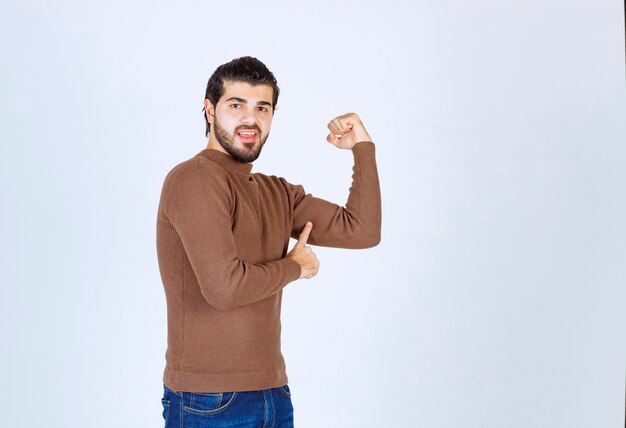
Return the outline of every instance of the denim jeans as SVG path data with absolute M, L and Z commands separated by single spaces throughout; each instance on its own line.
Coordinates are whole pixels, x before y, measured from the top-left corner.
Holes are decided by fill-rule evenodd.
M 287 384 L 280 387 L 256 391 L 205 393 L 174 391 L 163 385 L 164 391 L 162 401 L 163 411 L 162 415 L 165 421 L 165 428 L 219 428 L 223 427 L 258 428 L 294 428 L 293 409 L 290 390 Z

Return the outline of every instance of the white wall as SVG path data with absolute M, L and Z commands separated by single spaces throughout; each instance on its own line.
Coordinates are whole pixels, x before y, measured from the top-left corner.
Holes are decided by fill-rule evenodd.
M 283 305 L 283 345 L 298 427 L 623 427 L 624 421 L 626 267 L 624 12 L 620 1 L 461 1 L 227 2 L 53 2 L 4 0 L 0 21 L 2 64 L 0 71 L 1 176 L 1 259 L 2 425 L 14 427 L 161 427 L 162 374 L 166 343 L 165 301 L 156 259 L 155 216 L 163 178 L 172 166 L 206 147 L 201 109 L 207 79 L 217 66 L 241 55 L 253 55 L 264 61 L 279 79 L 281 95 L 270 138 L 253 170 L 283 176 L 312 193 L 343 205 L 350 182 L 352 155 L 326 143 L 326 122 L 342 113 L 357 111 L 376 144 L 383 199 L 383 242 L 375 249 L 354 251 L 315 247 L 321 266 L 318 277 L 286 286 Z

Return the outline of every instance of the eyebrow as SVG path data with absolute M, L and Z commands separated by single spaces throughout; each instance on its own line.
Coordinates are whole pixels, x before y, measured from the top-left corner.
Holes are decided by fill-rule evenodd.
M 231 97 L 224 102 L 227 102 L 233 100 L 237 101 L 240 103 L 247 104 L 247 100 L 237 97 Z M 272 103 L 271 103 L 267 101 L 259 101 L 255 104 L 258 105 L 266 105 L 272 107 Z

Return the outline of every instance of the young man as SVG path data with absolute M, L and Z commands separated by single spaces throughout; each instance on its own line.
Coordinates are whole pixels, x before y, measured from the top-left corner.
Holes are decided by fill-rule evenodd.
M 285 365 L 280 346 L 282 288 L 292 281 L 315 276 L 320 264 L 308 244 L 344 248 L 370 248 L 380 243 L 381 203 L 374 145 L 358 116 L 352 113 L 339 116 L 329 121 L 327 141 L 339 148 L 352 151 L 354 158 L 352 182 L 345 208 L 305 193 L 303 186 L 291 184 L 284 178 L 251 172 L 253 160 L 257 159 L 268 137 L 279 93 L 275 78 L 262 62 L 253 57 L 241 57 L 218 67 L 208 82 L 204 105 L 208 142 L 207 148 L 174 167 L 165 177 L 157 217 L 157 248 L 159 267 L 167 300 L 168 337 L 164 375 L 163 414 L 167 427 L 258 426 L 293 427 L 293 411 Z M 298 239 L 291 251 L 287 252 L 290 237 Z

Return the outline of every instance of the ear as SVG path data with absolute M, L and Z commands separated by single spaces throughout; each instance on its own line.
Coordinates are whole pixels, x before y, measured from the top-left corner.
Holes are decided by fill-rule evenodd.
M 213 125 L 215 112 L 214 107 L 209 99 L 207 97 L 204 102 L 205 112 L 208 122 L 212 125 Z

